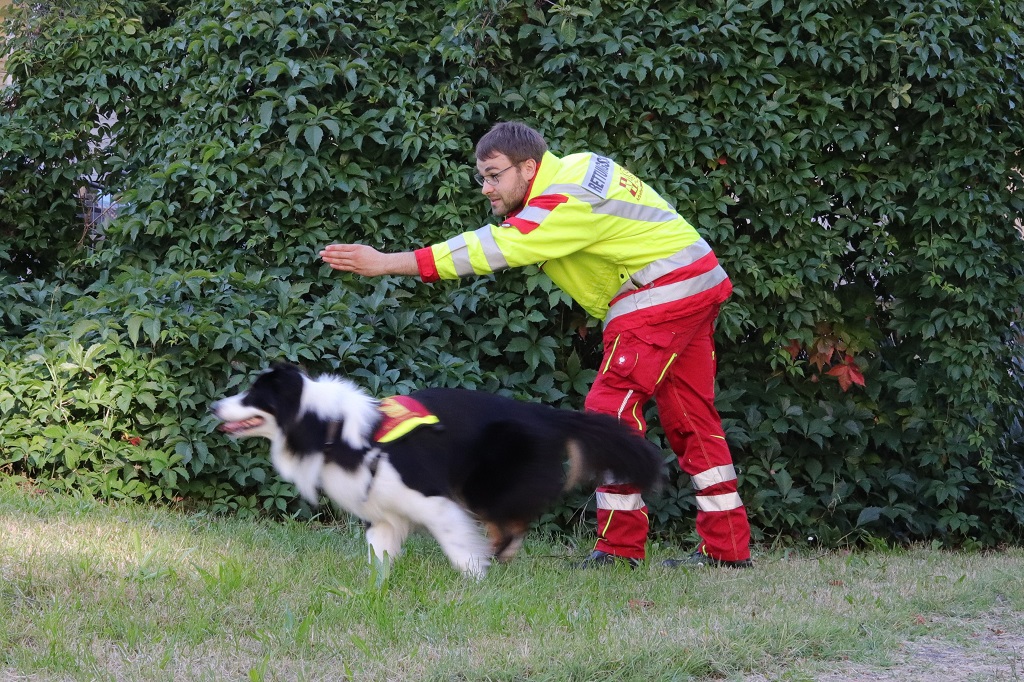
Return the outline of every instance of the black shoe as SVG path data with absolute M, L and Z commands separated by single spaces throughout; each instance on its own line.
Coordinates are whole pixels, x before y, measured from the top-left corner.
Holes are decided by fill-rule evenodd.
M 754 563 L 749 559 L 733 561 L 715 559 L 699 550 L 682 559 L 669 559 L 662 562 L 662 565 L 669 568 L 704 568 L 708 567 L 719 568 L 734 568 L 739 569 L 752 568 Z
M 581 563 L 576 565 L 576 568 L 583 569 L 588 569 L 599 568 L 618 565 L 627 565 L 632 569 L 637 568 L 640 563 L 640 559 L 616 556 L 609 553 L 598 550 L 594 550 L 590 556 Z

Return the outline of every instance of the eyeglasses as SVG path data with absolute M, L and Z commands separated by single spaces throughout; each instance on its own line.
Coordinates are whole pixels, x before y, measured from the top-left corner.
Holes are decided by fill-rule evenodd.
M 513 164 L 508 167 L 500 171 L 491 174 L 483 175 L 479 173 L 474 174 L 474 178 L 481 187 L 486 183 L 496 187 L 499 182 L 499 176 L 517 165 L 518 164 Z

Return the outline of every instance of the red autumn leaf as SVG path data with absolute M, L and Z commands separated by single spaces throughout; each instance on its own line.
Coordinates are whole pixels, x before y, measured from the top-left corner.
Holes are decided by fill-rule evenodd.
M 862 387 L 865 386 L 865 380 L 864 376 L 852 355 L 847 354 L 845 357 L 846 364 L 850 369 L 850 374 L 851 378 L 855 384 Z
M 844 392 L 848 390 L 854 384 L 861 386 L 865 386 L 865 381 L 864 376 L 855 362 L 853 356 L 846 354 L 842 364 L 837 365 L 826 373 L 837 378 L 841 387 Z
M 835 350 L 834 346 L 824 346 L 818 343 L 816 352 L 809 356 L 809 361 L 817 367 L 820 372 L 825 366 L 830 363 Z
M 791 356 L 792 360 L 796 360 L 798 356 L 802 349 L 802 347 L 798 340 L 792 339 L 790 343 L 785 349 Z
M 845 345 L 830 333 L 817 337 L 813 346 L 814 352 L 809 356 L 809 361 L 816 366 L 819 371 L 823 370 L 825 366 L 831 364 L 836 351 L 844 351 Z

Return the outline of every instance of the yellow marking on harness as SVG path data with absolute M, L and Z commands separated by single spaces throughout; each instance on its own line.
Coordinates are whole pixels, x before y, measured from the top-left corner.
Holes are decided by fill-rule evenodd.
M 379 411 L 384 415 L 384 419 L 373 437 L 376 442 L 385 443 L 394 441 L 409 433 L 420 426 L 430 424 L 436 424 L 440 422 L 439 418 L 430 412 L 419 402 L 406 396 L 395 396 L 380 400 Z

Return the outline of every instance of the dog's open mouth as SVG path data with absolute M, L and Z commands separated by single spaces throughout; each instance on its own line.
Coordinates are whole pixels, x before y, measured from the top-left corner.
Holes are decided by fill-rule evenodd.
M 264 418 L 259 416 L 255 416 L 245 420 L 229 422 L 225 422 L 219 425 L 218 429 L 229 434 L 234 434 L 259 427 L 265 422 Z

